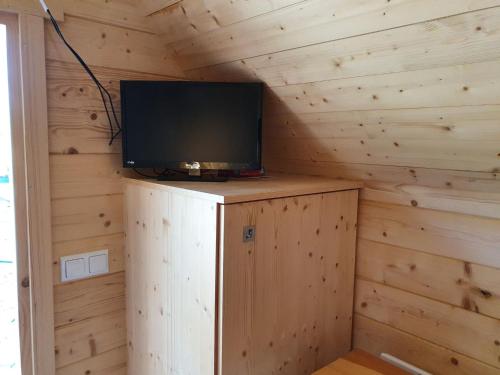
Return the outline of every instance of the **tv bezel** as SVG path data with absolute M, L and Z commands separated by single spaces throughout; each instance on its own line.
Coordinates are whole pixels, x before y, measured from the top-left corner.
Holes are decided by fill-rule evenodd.
M 151 168 L 179 170 L 192 170 L 192 164 L 195 162 L 199 164 L 201 170 L 262 170 L 262 132 L 263 110 L 263 92 L 264 86 L 262 82 L 244 82 L 240 83 L 232 82 L 216 82 L 194 81 L 156 81 L 134 80 L 122 80 L 120 83 L 121 107 L 122 145 L 122 159 L 124 168 Z M 229 86 L 239 85 L 248 86 L 259 86 L 259 106 L 258 135 L 256 155 L 258 159 L 254 162 L 248 163 L 243 163 L 231 161 L 225 162 L 201 161 L 197 160 L 177 161 L 147 161 L 149 162 L 139 161 L 139 162 L 127 160 L 127 146 L 126 97 L 124 93 L 129 83 L 136 84 L 174 84 L 179 85 L 202 86 L 214 85 Z

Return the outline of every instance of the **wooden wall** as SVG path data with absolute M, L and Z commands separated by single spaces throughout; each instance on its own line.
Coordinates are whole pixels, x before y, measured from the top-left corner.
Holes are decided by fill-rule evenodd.
M 46 23 L 46 57 L 48 88 L 50 161 L 52 202 L 56 355 L 57 375 L 94 374 L 113 375 L 126 374 L 126 348 L 122 198 L 120 141 L 108 147 L 108 125 L 98 93 L 90 79 L 63 46 L 50 25 Z M 168 57 L 162 44 L 144 17 L 140 15 L 138 3 L 132 0 L 64 0 L 65 21 L 61 24 L 66 37 L 87 61 L 103 84 L 109 89 L 119 107 L 119 79 L 167 79 L 182 74 Z M 107 248 L 110 252 L 110 275 L 76 282 L 60 284 L 59 260 L 61 256 Z
M 269 87 L 266 102 L 265 137 L 265 161 L 268 169 L 364 179 L 366 184 L 360 208 L 355 325 L 355 346 L 377 353 L 386 351 L 437 374 L 499 374 L 500 367 L 500 0 L 268 0 L 184 0 L 176 1 L 148 1 L 150 18 L 188 77 L 209 80 L 263 80 Z

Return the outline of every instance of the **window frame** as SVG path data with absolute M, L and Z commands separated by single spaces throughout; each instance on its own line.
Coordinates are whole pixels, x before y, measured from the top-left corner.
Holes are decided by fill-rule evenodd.
M 13 162 L 18 274 L 18 295 L 22 375 L 46 375 L 55 373 L 54 305 L 53 290 L 50 188 L 47 107 L 44 20 L 41 16 L 24 13 L 23 8 L 16 14 L 11 7 L 5 12 L 0 1 L 0 23 L 7 25 L 7 50 Z

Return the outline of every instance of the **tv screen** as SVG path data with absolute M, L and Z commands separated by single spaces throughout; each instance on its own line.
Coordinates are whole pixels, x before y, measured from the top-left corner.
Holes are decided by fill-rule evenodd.
M 123 161 L 125 167 L 187 169 L 195 163 L 199 163 L 201 169 L 238 170 L 255 170 L 261 168 L 262 83 L 217 83 L 174 81 L 121 81 L 122 126 L 123 130 Z

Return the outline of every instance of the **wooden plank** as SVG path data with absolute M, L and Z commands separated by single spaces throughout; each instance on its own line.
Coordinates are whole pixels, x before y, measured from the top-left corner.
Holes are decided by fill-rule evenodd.
M 371 183 L 365 183 L 365 187 L 362 192 L 362 199 L 394 204 L 432 209 L 486 217 L 500 219 L 500 192 L 470 191 L 455 190 L 451 187 L 447 188 L 434 188 L 416 185 L 410 185 L 399 183 L 369 182 Z
M 93 0 L 64 0 L 64 12 L 69 15 L 84 18 L 90 21 L 103 23 L 151 33 L 157 33 L 149 19 L 141 15 L 141 6 L 140 2 L 133 0 L 115 0 L 111 1 Z
M 345 356 L 343 357 L 348 361 L 359 364 L 372 369 L 379 371 L 383 374 L 388 375 L 405 375 L 406 372 L 381 359 L 370 354 L 362 350 L 354 349 Z
M 500 133 L 497 122 L 500 111 L 500 106 L 469 106 L 461 107 L 355 111 L 297 114 L 292 112 L 265 118 L 264 137 L 266 148 L 266 156 L 271 158 L 311 160 L 387 165 L 417 166 L 459 170 L 474 170 L 491 171 L 500 167 L 500 162 L 498 156 Z M 481 142 L 481 147 L 477 147 L 477 142 Z
M 141 0 L 141 12 L 143 16 L 148 16 L 152 15 L 157 12 L 164 11 L 168 11 L 168 8 L 176 5 L 182 2 L 182 0 Z
M 326 81 L 308 84 L 294 85 L 273 88 L 272 95 L 268 96 L 266 101 L 268 114 L 279 114 L 288 112 L 305 113 L 364 110 L 391 109 L 482 105 L 498 103 L 500 95 L 500 83 L 496 73 L 500 68 L 500 63 L 495 61 L 409 72 L 404 72 L 373 76 Z
M 465 356 L 446 348 L 432 343 L 415 336 L 396 329 L 388 325 L 383 324 L 355 313 L 354 328 L 354 346 L 378 355 L 384 352 L 395 356 L 437 375 L 446 374 L 466 375 L 475 374 L 494 375 L 498 375 L 498 369 L 469 357 Z
M 462 261 L 455 259 L 435 256 L 396 246 L 360 239 L 358 242 L 356 271 L 357 275 L 365 279 L 394 287 L 436 300 L 454 305 L 481 314 L 500 319 L 500 269 L 491 268 Z
M 124 248 L 123 237 L 123 233 L 118 233 L 107 236 L 93 237 L 70 241 L 58 242 L 53 245 L 52 256 L 53 254 L 53 275 L 54 285 L 60 284 L 61 276 L 61 267 L 59 263 L 59 259 L 64 256 L 75 254 L 85 253 L 90 251 L 94 251 L 108 249 L 109 272 L 112 273 L 123 271 L 125 270 Z
M 29 15 L 37 16 L 41 17 L 42 16 L 48 18 L 48 15 L 44 11 L 39 2 L 40 1 L 28 0 L 0 0 L 0 10 L 10 12 L 21 13 Z M 53 15 L 57 20 L 62 21 L 64 20 L 63 0 L 46 0 L 46 3 L 50 9 Z
M 67 375 L 84 374 L 86 373 L 94 375 L 127 375 L 127 346 L 121 346 L 91 358 L 78 362 L 74 364 L 57 369 L 56 375 Z
M 444 169 L 487 172 L 500 170 L 500 159 L 497 154 L 500 147 L 499 138 L 481 142 L 481 148 L 476 142 L 447 140 L 444 136 L 433 139 L 406 139 L 402 140 L 369 138 L 351 139 L 333 138 L 290 138 L 284 139 L 270 138 L 264 139 L 269 150 L 267 156 L 291 160 L 333 161 L 343 163 L 352 163 L 425 167 L 431 165 L 437 169 Z
M 481 0 L 472 2 L 465 0 L 447 0 L 441 2 L 438 8 L 432 0 L 405 0 L 397 2 L 366 2 L 362 0 L 339 0 L 333 3 L 329 0 L 310 0 L 257 17 L 183 41 L 171 44 L 176 53 L 177 60 L 182 67 L 186 69 L 212 65 L 266 54 L 365 34 L 482 9 L 500 5 L 498 0 Z
M 121 168 L 121 155 L 91 154 L 75 154 L 71 155 L 50 155 L 51 179 L 51 191 L 52 199 L 81 197 L 88 196 L 118 194 L 122 194 L 122 180 L 123 174 L 130 174 L 128 171 Z
M 153 21 L 164 42 L 169 43 L 194 37 L 213 30 L 226 27 L 237 22 L 242 22 L 250 18 L 265 14 L 290 5 L 304 2 L 304 0 L 233 0 L 231 3 L 226 0 L 185 0 L 176 2 L 169 7 L 163 9 L 152 16 Z
M 346 191 L 223 206 L 221 263 L 219 272 L 221 276 L 220 304 L 221 324 L 219 335 L 219 374 L 231 374 L 276 373 L 285 367 L 290 374 L 309 373 L 322 367 L 350 350 L 351 346 L 352 292 L 355 251 L 357 191 Z M 250 225 L 257 227 L 255 241 L 242 242 L 240 229 Z
M 500 268 L 500 259 L 498 255 L 498 244 L 500 240 L 500 220 L 461 214 L 388 204 L 369 201 L 363 201 L 360 206 L 359 237 L 365 239 L 426 252 L 435 255 L 445 256 L 492 267 Z
M 150 179 L 150 180 L 130 178 L 126 179 L 127 183 L 141 185 L 150 188 L 158 189 L 174 193 L 225 204 L 263 200 L 276 198 L 315 194 L 338 191 L 358 189 L 362 187 L 362 183 L 355 181 L 329 179 L 321 177 L 306 176 L 289 174 L 275 174 L 255 179 L 251 178 L 247 179 L 233 179 L 227 182 L 207 184 L 203 182 L 199 183 L 193 182 L 161 182 Z
M 10 119 L 10 127 L 12 166 L 12 184 L 14 196 L 15 242 L 16 271 L 17 275 L 16 281 L 18 285 L 23 285 L 23 281 L 30 279 L 30 270 L 29 215 L 27 201 L 27 184 L 25 150 L 24 115 L 22 85 L 20 43 L 18 17 L 15 13 L 0 12 L 0 23 L 5 26 L 6 34 L 6 44 L 8 92 Z M 30 288 L 18 288 L 17 295 L 20 355 L 21 372 L 28 374 L 33 374 L 33 353 L 32 330 L 32 298 Z
M 125 308 L 125 277 L 124 272 L 118 272 L 103 276 L 74 282 L 57 285 L 54 289 L 54 296 L 55 324 L 56 328 L 69 324 L 74 323 L 93 318 L 116 311 L 123 311 Z
M 61 199 L 52 200 L 52 232 L 54 242 L 73 240 L 120 233 L 123 231 L 122 218 L 123 218 L 122 197 L 121 193 L 116 195 L 84 197 Z
M 416 335 L 424 339 L 495 367 L 499 368 L 500 347 L 496 344 L 500 336 L 500 328 L 498 320 L 436 301 L 376 283 L 358 279 L 356 285 L 356 296 L 355 309 L 357 313 L 411 334 Z
M 28 218 L 29 260 L 30 273 L 28 278 L 31 300 L 31 332 L 33 373 L 38 374 L 49 374 L 54 373 L 54 356 L 52 351 L 54 340 L 53 302 L 51 255 L 52 236 L 51 231 L 50 181 L 49 174 L 47 108 L 46 80 L 44 41 L 44 18 L 21 13 L 18 18 L 18 24 L 20 36 L 21 60 L 23 120 L 24 139 L 23 140 L 26 183 L 27 214 Z
M 129 373 L 134 374 L 211 374 L 215 372 L 214 354 L 216 318 L 216 261 L 217 203 L 127 183 L 125 196 L 126 212 L 125 220 L 127 244 L 127 310 L 129 353 Z
M 109 136 L 109 125 L 98 90 L 79 64 L 61 62 L 49 60 L 47 64 L 50 146 L 50 153 L 121 153 L 121 139 L 116 139 L 112 146 L 108 146 Z M 168 80 L 172 77 L 106 68 L 92 67 L 96 76 L 111 93 L 119 120 L 120 120 L 120 105 L 119 84 L 120 80 Z
M 382 375 L 383 373 L 374 370 L 349 361 L 342 358 L 340 358 L 328 366 L 318 371 L 317 371 L 312 375 Z
M 56 329 L 56 344 L 55 348 L 57 369 L 94 357 L 98 355 L 123 346 L 126 344 L 126 336 L 125 313 L 123 310 L 113 312 L 108 314 L 85 320 Z
M 370 358 L 372 363 L 368 364 L 364 363 L 358 363 L 354 360 L 348 359 L 347 356 L 338 359 L 326 367 L 314 373 L 313 375 L 407 375 L 408 373 L 387 363 L 382 360 L 375 357 Z M 365 355 L 369 357 L 369 354 Z
M 82 154 L 86 153 L 97 154 L 117 154 L 121 153 L 121 137 L 116 138 L 112 145 L 109 145 L 110 133 L 109 123 L 104 109 L 97 109 L 99 104 L 92 99 L 92 102 L 87 102 L 92 108 L 55 108 L 50 110 L 49 115 L 49 149 L 52 154 L 71 154 L 78 153 Z M 118 119 L 121 120 L 121 113 L 117 112 Z M 85 99 L 82 98 L 81 103 L 84 106 Z
M 124 239 L 123 233 L 113 234 L 113 235 L 93 237 L 89 238 L 53 243 L 53 275 L 54 285 L 60 284 L 60 257 L 94 251 L 108 249 L 108 260 L 110 273 L 114 273 L 124 271 L 125 267 L 124 252 Z M 70 285 L 79 285 L 77 284 L 67 284 Z
M 447 18 L 409 25 L 402 28 L 394 29 L 298 48 L 187 71 L 187 75 L 193 78 L 208 80 L 261 80 L 271 87 L 311 82 L 418 70 L 496 60 L 500 57 L 500 51 L 496 47 L 500 41 L 500 8 L 490 8 L 485 10 L 457 15 Z M 280 51 L 278 44 L 275 50 Z
M 47 75 L 48 103 L 51 122 L 54 121 L 56 126 L 60 122 L 65 122 L 68 118 L 58 116 L 55 110 L 66 109 L 74 111 L 74 115 L 79 116 L 77 112 L 85 110 L 90 111 L 103 110 L 102 101 L 99 92 L 90 78 L 79 64 L 71 62 L 64 62 L 52 60 L 47 60 Z M 120 106 L 119 94 L 120 92 L 120 80 L 174 80 L 175 78 L 171 76 L 146 73 L 102 67 L 91 66 L 95 75 L 110 93 L 114 100 L 115 107 L 119 112 Z M 95 113 L 91 111 L 90 116 Z
M 158 37 L 152 34 L 94 22 L 68 15 L 60 27 L 66 38 L 79 53 L 89 65 L 168 75 L 183 75 L 164 49 Z M 67 62 L 75 62 L 75 58 L 64 45 L 49 23 L 46 29 L 46 48 L 47 58 Z
M 265 117 L 266 124 L 263 130 L 265 138 L 270 139 L 276 138 L 286 140 L 290 138 L 303 140 L 333 138 L 351 140 L 384 140 L 396 142 L 401 142 L 415 139 L 433 141 L 440 139 L 444 141 L 485 141 L 500 137 L 500 131 L 497 126 L 497 122 L 500 115 L 500 105 L 485 105 L 481 106 L 447 107 L 433 108 L 373 110 L 363 110 L 328 112 L 312 113 L 286 113 Z
M 446 171 L 430 168 L 420 168 L 347 163 L 306 161 L 271 158 L 265 153 L 264 164 L 268 170 L 278 173 L 297 173 L 307 175 L 325 176 L 330 178 L 356 180 L 362 180 L 368 185 L 382 182 L 435 188 L 440 190 L 444 196 L 448 192 L 453 196 L 462 194 L 465 199 L 470 199 L 469 194 L 475 195 L 473 192 L 498 193 L 500 186 L 500 173 L 493 173 L 462 171 Z

